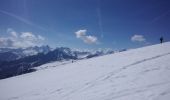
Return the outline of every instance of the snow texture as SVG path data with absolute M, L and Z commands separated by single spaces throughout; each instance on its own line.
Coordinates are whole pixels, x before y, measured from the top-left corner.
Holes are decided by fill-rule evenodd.
M 94 58 L 81 60 L 73 63 L 63 64 L 60 65 L 53 63 L 42 65 L 45 66 L 55 66 L 53 67 L 48 67 L 42 70 L 6 79 L 0 80 L 0 100 L 170 100 L 170 42 L 165 43 L 136 49 L 133 49 L 123 52 L 107 55 Z

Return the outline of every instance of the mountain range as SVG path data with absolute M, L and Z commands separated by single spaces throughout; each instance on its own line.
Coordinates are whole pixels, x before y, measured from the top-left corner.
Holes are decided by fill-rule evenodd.
M 43 53 L 45 54 L 52 50 L 47 44 L 46 46 L 42 46 L 38 47 L 39 46 L 24 48 L 0 48 L 0 61 L 10 61 L 19 59 L 29 56 L 35 55 L 39 53 Z
M 69 49 L 71 48 L 63 47 L 58 47 L 55 49 L 54 50 L 52 49 L 48 46 L 43 46 L 39 47 L 35 46 L 37 47 L 21 48 L 17 49 L 7 48 L 0 48 L 0 79 L 6 78 L 30 72 L 35 71 L 34 67 L 40 66 L 40 65 L 55 61 L 72 60 L 77 60 L 86 59 L 90 58 L 104 55 L 114 53 L 114 51 L 112 50 L 97 50 L 92 52 L 88 51 L 80 51 L 76 50 L 76 51 Z

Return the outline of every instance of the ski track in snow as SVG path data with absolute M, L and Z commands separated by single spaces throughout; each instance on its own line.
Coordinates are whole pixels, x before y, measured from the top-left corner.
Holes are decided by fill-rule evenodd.
M 67 96 L 75 93 L 76 92 L 78 93 L 83 91 L 96 85 L 96 83 L 101 83 L 99 82 L 107 80 L 115 75 L 120 72 L 130 67 L 134 67 L 132 66 L 145 62 L 156 59 L 160 57 L 166 56 L 170 54 L 170 53 L 167 53 L 160 55 L 149 58 L 146 58 L 142 60 L 138 61 L 136 61 L 136 62 L 126 66 L 124 66 L 117 70 L 110 73 L 105 74 L 107 75 L 102 76 L 91 82 L 87 83 L 85 84 L 87 85 L 83 85 L 85 86 L 81 88 L 71 92 L 67 94 Z M 166 85 L 164 84 L 169 84 L 170 87 L 170 81 L 168 82 L 158 83 L 149 85 L 147 86 L 135 88 L 123 90 L 116 93 L 111 93 L 112 95 L 110 96 L 114 96 L 110 99 L 107 100 L 112 100 L 116 98 L 118 98 L 124 96 L 131 95 L 133 94 L 147 91 L 149 89 L 156 88 L 157 86 Z M 115 79 L 120 78 L 124 78 L 127 76 L 117 76 L 119 77 L 115 77 Z M 150 71 L 159 70 L 158 68 L 154 68 L 156 69 L 147 70 L 147 72 Z
M 165 53 L 167 54 L 160 55 L 153 57 L 144 59 L 140 61 L 138 61 L 129 65 L 121 67 L 121 68 L 117 70 L 107 74 L 105 78 L 103 80 L 109 79 L 109 78 L 117 73 L 118 73 L 128 68 L 129 67 L 133 67 L 135 65 L 148 61 L 156 59 L 160 57 L 162 57 L 170 54 L 170 53 Z M 154 69 L 151 71 L 155 70 L 157 69 Z M 124 77 L 126 77 L 125 75 Z
M 168 41 L 167 43 L 150 46 L 119 53 L 80 61 L 74 63 L 57 65 L 57 63 L 46 64 L 42 66 L 42 70 L 35 72 L 11 78 L 0 80 L 0 100 L 170 100 L 170 61 L 170 44 Z M 47 67 L 49 66 L 60 66 L 58 67 Z

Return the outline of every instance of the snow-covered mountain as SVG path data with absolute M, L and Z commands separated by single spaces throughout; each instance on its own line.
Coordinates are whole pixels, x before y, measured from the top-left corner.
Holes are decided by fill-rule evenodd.
M 18 75 L 28 73 L 36 70 L 32 70 L 32 68 L 39 66 L 43 64 L 44 64 L 55 61 L 70 60 L 77 59 L 77 57 L 74 53 L 73 55 L 71 51 L 69 48 L 60 47 L 62 48 L 56 48 L 56 49 L 45 54 L 46 53 L 39 53 L 36 55 L 29 56 L 19 59 L 11 61 L 4 61 L 0 62 L 0 79 L 2 79 Z
M 77 56 L 78 60 L 79 59 L 91 58 L 94 57 L 101 56 L 114 53 L 114 50 L 110 49 L 101 49 L 97 50 L 88 50 L 80 51 L 76 50 L 78 51 L 73 51 Z
M 19 49 L 21 52 L 16 52 L 19 53 L 15 55 L 13 52 L 17 50 L 12 50 L 8 52 L 6 52 L 0 53 L 0 64 L 1 68 L 0 73 L 0 79 L 2 79 L 18 75 L 28 73 L 34 71 L 35 71 L 36 68 L 33 67 L 41 66 L 40 65 L 55 61 L 57 61 L 60 63 L 62 63 L 69 60 L 71 61 L 73 60 L 77 60 L 89 58 L 105 55 L 111 53 L 113 53 L 112 52 L 100 50 L 100 51 L 91 52 L 79 51 L 74 51 L 69 48 L 63 47 L 59 47 L 51 51 L 50 52 L 50 48 L 48 46 L 45 46 L 41 47 L 33 47 L 27 48 L 23 50 Z M 19 58 L 21 59 L 17 58 L 17 57 L 22 54 L 25 55 Z M 6 57 L 5 58 L 5 59 L 2 58 Z
M 132 49 L 127 51 L 122 52 L 103 56 L 97 57 L 90 59 L 86 59 L 71 63 L 58 66 L 58 62 L 49 63 L 41 66 L 53 66 L 46 69 L 10 78 L 0 80 L 0 100 L 169 100 L 170 98 L 170 52 L 170 42 L 166 42 L 168 43 L 159 44 L 145 47 L 136 49 Z
M 29 56 L 35 55 L 39 53 L 44 53 L 45 54 L 49 52 L 50 50 L 51 52 L 51 48 L 47 45 L 48 46 L 43 46 L 37 47 L 39 46 L 24 48 L 0 48 L 0 61 L 10 61 L 15 60 Z
M 23 49 L 23 54 L 27 56 L 35 55 L 39 53 L 43 53 L 46 54 L 50 51 L 52 50 L 48 45 L 44 46 L 45 45 L 38 47 L 39 46 L 31 47 L 30 47 Z
M 56 50 L 51 48 L 47 45 L 46 46 L 42 46 L 38 47 L 39 46 L 24 48 L 0 48 L 0 61 L 11 61 L 19 59 L 30 56 L 37 55 L 38 53 L 42 53 L 46 54 L 51 51 L 52 51 Z M 65 54 L 72 56 L 77 56 L 77 60 L 78 59 L 90 58 L 104 55 L 114 53 L 114 51 L 109 49 L 110 50 L 105 49 L 107 50 L 101 50 L 85 51 L 77 51 L 76 49 L 76 51 L 69 49 L 71 48 L 63 47 L 58 47 L 55 49 L 60 49 L 60 51 L 64 50 L 62 51 L 66 53 Z

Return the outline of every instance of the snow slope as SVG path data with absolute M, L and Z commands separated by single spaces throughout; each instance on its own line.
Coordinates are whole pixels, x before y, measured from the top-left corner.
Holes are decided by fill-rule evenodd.
M 51 67 L 43 70 L 6 79 L 0 80 L 0 100 L 170 100 L 170 42 L 167 43 L 150 46 L 131 50 L 119 53 L 107 55 L 90 59 L 82 60 L 74 63 L 66 64 L 59 66 L 55 67 Z M 48 64 L 45 65 L 48 66 Z

